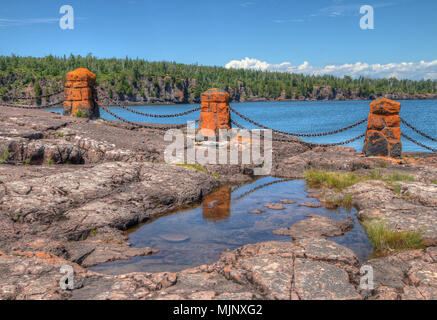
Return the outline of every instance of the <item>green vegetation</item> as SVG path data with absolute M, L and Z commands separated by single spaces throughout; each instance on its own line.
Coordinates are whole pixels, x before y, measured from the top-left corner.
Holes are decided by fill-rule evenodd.
M 399 172 L 395 172 L 385 175 L 382 174 L 380 170 L 375 169 L 369 174 L 365 176 L 359 176 L 353 173 L 342 173 L 330 172 L 322 170 L 316 170 L 312 169 L 305 172 L 305 179 L 310 186 L 316 188 L 327 187 L 333 189 L 342 190 L 359 182 L 370 180 L 377 180 L 385 182 L 394 188 L 394 192 L 400 193 L 400 186 L 394 182 L 405 181 L 415 181 L 414 177 L 410 175 Z
M 352 199 L 353 201 L 352 195 L 348 194 L 346 195 L 339 195 L 334 197 L 328 198 L 325 201 L 325 203 L 327 207 L 336 208 L 341 206 L 349 208 L 350 207 L 352 207 Z
M 313 87 L 326 86 L 342 91 L 346 96 L 353 92 L 363 98 L 372 99 L 385 93 L 437 94 L 437 81 L 427 80 L 420 81 L 389 79 L 370 79 L 362 77 L 354 79 L 348 76 L 341 78 L 329 75 L 317 76 L 306 76 L 301 74 L 255 71 L 240 69 L 226 69 L 222 67 L 212 66 L 186 65 L 173 62 L 149 62 L 144 60 L 127 58 L 123 59 L 100 59 L 89 54 L 85 57 L 72 55 L 60 57 L 48 56 L 40 58 L 33 57 L 5 56 L 0 56 L 0 82 L 7 83 L 7 87 L 0 91 L 2 96 L 13 87 L 20 88 L 33 82 L 35 94 L 39 93 L 41 89 L 39 80 L 48 78 L 63 79 L 66 73 L 80 67 L 87 68 L 96 74 L 98 84 L 104 83 L 111 89 L 110 94 L 117 93 L 132 94 L 133 88 L 141 89 L 141 83 L 151 81 L 154 85 L 149 93 L 156 96 L 159 92 L 160 87 L 156 77 L 165 77 L 163 84 L 181 86 L 185 78 L 197 80 L 197 85 L 190 89 L 192 94 L 198 99 L 201 92 L 212 87 L 217 87 L 228 91 L 232 88 L 237 94 L 242 94 L 241 89 L 245 87 L 250 89 L 254 95 L 270 98 L 278 98 L 284 93 L 286 98 L 300 97 L 309 97 L 313 91 Z M 51 90 L 55 91 L 57 85 L 53 84 Z M 10 84 L 11 78 L 14 82 Z
M 81 118 L 85 118 L 87 117 L 87 113 L 84 111 L 80 109 L 78 109 L 75 114 L 76 117 Z
M 208 171 L 203 167 L 199 165 L 193 164 L 175 164 L 178 166 L 185 167 L 183 168 L 193 169 L 201 172 L 208 173 Z
M 308 184 L 312 187 L 318 188 L 323 187 L 334 188 L 332 189 L 342 190 L 363 180 L 356 175 L 352 173 L 340 173 L 330 172 L 322 170 L 316 170 L 312 169 L 305 172 L 305 178 Z
M 56 132 L 57 136 L 61 137 L 65 137 L 65 133 L 61 132 L 62 131 L 58 131 Z
M 8 160 L 11 155 L 11 153 L 7 150 L 4 151 L 2 156 L 0 156 L 0 164 L 3 164 Z
M 30 159 L 25 159 L 24 162 L 25 165 L 29 165 L 31 161 Z
M 437 184 L 437 179 L 435 179 L 433 180 L 432 181 L 433 184 Z
M 399 172 L 390 173 L 389 175 L 382 175 L 381 171 L 376 169 L 372 171 L 372 172 L 368 177 L 368 179 L 373 180 L 378 180 L 383 181 L 389 184 L 393 184 L 394 182 L 403 181 L 415 181 L 415 179 L 413 176 Z
M 384 221 L 380 220 L 376 220 L 372 221 L 363 223 L 363 226 L 374 248 L 381 253 L 392 251 L 411 249 L 417 249 L 424 248 L 422 241 L 422 232 L 414 231 L 393 231 L 389 229 Z
M 52 165 L 53 164 L 53 160 L 51 158 L 47 158 L 46 162 L 48 166 L 49 165 Z

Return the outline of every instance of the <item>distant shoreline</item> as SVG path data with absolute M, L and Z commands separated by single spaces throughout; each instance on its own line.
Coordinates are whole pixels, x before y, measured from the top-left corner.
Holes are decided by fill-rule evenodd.
M 301 100 L 290 99 L 286 100 L 261 100 L 239 101 L 230 101 L 230 103 L 235 104 L 239 104 L 257 102 L 264 103 L 287 102 L 339 102 L 362 101 L 373 101 L 374 99 L 341 99 L 319 100 L 309 99 Z M 127 106 L 157 106 L 180 105 L 197 105 L 201 102 L 184 103 L 170 102 L 158 102 L 154 103 L 146 102 L 138 102 L 118 100 L 116 101 L 120 103 L 124 103 Z M 425 98 L 420 99 L 416 98 L 405 99 L 407 98 L 399 99 L 392 99 L 398 101 L 411 101 L 418 100 L 416 101 L 429 100 L 437 100 L 437 96 L 433 97 Z M 118 106 L 112 103 L 107 105 L 111 106 Z

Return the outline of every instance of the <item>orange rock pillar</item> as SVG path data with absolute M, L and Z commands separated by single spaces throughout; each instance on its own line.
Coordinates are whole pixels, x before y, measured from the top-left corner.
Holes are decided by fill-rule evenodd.
M 401 104 L 398 102 L 383 98 L 379 98 L 370 103 L 370 111 L 365 141 L 363 151 L 366 156 L 386 156 L 394 158 L 400 158 L 402 153 L 401 135 L 400 124 L 401 120 L 399 115 Z
M 66 80 L 64 94 L 64 109 L 63 111 L 64 115 L 71 115 L 90 119 L 99 117 L 99 109 L 94 100 L 95 85 L 96 79 L 96 75 L 85 68 L 80 68 L 66 74 Z
M 229 93 L 221 89 L 214 88 L 208 90 L 201 95 L 201 112 L 199 120 L 199 127 L 201 135 L 205 137 L 211 137 L 218 136 L 220 129 L 231 129 L 229 101 Z

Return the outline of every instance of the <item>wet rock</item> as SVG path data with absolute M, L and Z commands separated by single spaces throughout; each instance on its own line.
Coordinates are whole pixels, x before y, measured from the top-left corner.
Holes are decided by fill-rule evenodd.
M 249 211 L 250 214 L 261 214 L 265 212 L 265 211 L 260 209 L 256 209 L 256 210 Z
M 317 208 L 321 207 L 321 205 L 317 203 L 309 202 L 305 202 L 303 203 L 299 203 L 299 206 L 303 206 L 311 208 Z
M 264 206 L 270 209 L 275 210 L 282 210 L 286 208 L 283 205 L 275 203 L 267 203 L 265 204 L 264 205 Z
M 161 235 L 160 237 L 165 240 L 171 242 L 184 242 L 189 240 L 191 238 L 185 235 L 177 234 L 164 234 L 166 235 Z
M 329 237 L 340 236 L 344 234 L 344 232 L 351 230 L 353 227 L 353 222 L 352 218 L 344 219 L 346 220 L 334 221 L 325 217 L 317 215 L 310 215 L 305 216 L 309 218 L 309 219 L 302 220 L 296 223 L 292 226 L 288 228 L 284 228 L 278 229 L 273 231 L 273 234 L 290 236 L 295 240 L 297 239 L 312 238 Z
M 295 204 L 296 202 L 295 200 L 287 199 L 283 199 L 279 200 L 281 203 L 288 204 Z

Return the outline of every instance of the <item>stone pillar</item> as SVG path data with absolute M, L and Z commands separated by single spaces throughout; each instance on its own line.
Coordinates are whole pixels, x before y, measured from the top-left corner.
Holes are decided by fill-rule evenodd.
M 201 135 L 205 137 L 209 137 L 218 136 L 219 132 L 219 129 L 230 129 L 231 127 L 230 117 L 229 98 L 229 93 L 221 89 L 214 88 L 208 90 L 201 95 L 201 112 L 199 120 L 199 127 Z
M 71 115 L 91 119 L 99 117 L 99 109 L 94 100 L 95 94 L 95 89 L 96 75 L 85 68 L 80 68 L 66 74 L 66 80 L 64 92 L 64 115 Z
M 370 103 L 370 110 L 365 141 L 363 151 L 366 156 L 385 156 L 395 158 L 401 157 L 402 153 L 400 122 L 401 122 L 399 114 L 401 105 L 399 102 L 394 101 L 384 98 L 379 98 Z

